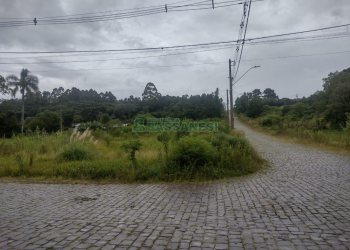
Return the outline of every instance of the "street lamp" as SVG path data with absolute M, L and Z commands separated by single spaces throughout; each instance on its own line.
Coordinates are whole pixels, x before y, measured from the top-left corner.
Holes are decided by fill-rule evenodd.
M 233 86 L 239 82 L 250 70 L 255 69 L 260 67 L 262 66 L 254 66 L 250 68 L 243 74 L 233 83 L 232 84 L 230 87 L 231 95 L 230 94 L 231 98 L 230 107 L 231 111 L 230 114 L 231 128 L 234 128 L 234 124 L 233 109 L 232 91 Z M 230 82 L 232 82 L 233 79 L 232 78 Z
M 262 66 L 254 66 L 250 68 L 242 75 L 240 75 L 242 76 L 231 85 L 234 85 L 239 81 L 251 70 L 256 68 L 260 68 Z

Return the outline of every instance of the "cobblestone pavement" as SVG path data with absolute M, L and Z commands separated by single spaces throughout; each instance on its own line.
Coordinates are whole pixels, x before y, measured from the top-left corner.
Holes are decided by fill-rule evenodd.
M 254 175 L 207 184 L 105 185 L 57 185 L 0 183 L 0 249 L 100 249 L 149 249 L 269 249 L 350 249 L 350 157 L 342 156 L 279 141 L 252 131 L 238 124 L 258 150 L 267 159 L 272 162 L 272 167 Z

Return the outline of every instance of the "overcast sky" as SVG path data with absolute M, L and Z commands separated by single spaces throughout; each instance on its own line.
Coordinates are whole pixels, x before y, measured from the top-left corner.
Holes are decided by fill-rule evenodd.
M 65 25 L 0 28 L 0 51 L 39 51 L 115 49 L 153 47 L 232 40 L 237 39 L 239 23 L 242 15 L 242 5 L 218 9 L 189 12 L 165 13 L 131 19 L 103 22 Z M 234 57 L 234 49 L 210 51 L 176 56 L 169 56 L 129 60 L 60 64 L 28 64 L 0 65 L 0 74 L 5 76 L 11 73 L 19 74 L 20 70 L 25 67 L 39 77 L 41 90 L 51 90 L 56 87 L 70 88 L 74 86 L 84 90 L 92 88 L 98 91 L 111 91 L 118 98 L 123 98 L 131 95 L 140 96 L 147 82 L 153 81 L 161 94 L 166 95 L 200 94 L 212 92 L 218 87 L 223 97 L 228 86 L 228 59 Z M 350 67 L 350 29 L 342 28 L 335 32 L 348 32 L 349 36 L 335 39 L 245 46 L 240 74 L 253 65 L 258 65 L 262 67 L 249 72 L 234 88 L 234 96 L 257 88 L 273 88 L 280 97 L 307 96 L 322 88 L 322 79 L 332 72 Z M 247 36 L 254 37 L 350 23 L 350 0 L 265 0 L 260 2 L 253 2 Z M 11 17 L 31 18 L 141 7 L 175 2 L 177 0 L 60 0 L 1 0 L 0 11 L 0 18 Z M 99 56 L 12 59 L 10 55 L 0 55 L 0 62 L 21 62 L 73 60 L 86 60 L 127 57 L 140 57 L 146 54 L 107 54 Z M 152 67 L 181 64 L 203 64 L 194 66 L 178 67 Z M 275 59 L 283 57 L 326 53 L 332 54 Z M 83 68 L 87 69 L 130 68 L 135 69 L 94 70 L 71 70 Z M 343 53 L 332 53 L 347 51 Z

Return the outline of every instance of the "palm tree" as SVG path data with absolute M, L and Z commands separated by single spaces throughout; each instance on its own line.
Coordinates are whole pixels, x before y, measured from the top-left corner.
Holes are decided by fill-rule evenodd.
M 10 75 L 6 77 L 7 84 L 11 89 L 11 91 L 13 98 L 19 91 L 21 95 L 22 104 L 21 119 L 21 131 L 23 135 L 24 127 L 24 112 L 25 98 L 28 93 L 36 93 L 38 90 L 38 85 L 39 81 L 37 76 L 31 75 L 29 70 L 27 69 L 22 69 L 19 79 L 16 75 Z

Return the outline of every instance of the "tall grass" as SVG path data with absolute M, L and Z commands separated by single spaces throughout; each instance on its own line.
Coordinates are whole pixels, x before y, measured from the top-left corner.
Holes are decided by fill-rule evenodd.
M 120 182 L 142 182 L 188 180 L 207 180 L 240 175 L 250 173 L 258 169 L 262 165 L 262 161 L 242 135 L 232 135 L 225 133 L 201 134 L 194 134 L 184 133 L 180 135 L 175 133 L 161 134 L 147 134 L 139 135 L 137 149 L 133 141 L 135 136 L 131 131 L 111 134 L 105 131 L 86 131 L 81 132 L 49 134 L 34 134 L 30 136 L 21 136 L 0 140 L 0 177 L 13 176 L 67 179 L 90 179 L 94 180 L 109 179 Z
M 302 143 L 320 146 L 327 146 L 331 148 L 345 150 L 346 151 L 350 151 L 350 122 L 347 123 L 346 127 L 341 130 L 323 129 L 317 127 L 322 127 L 316 122 L 318 121 L 313 122 L 300 120 L 294 121 L 287 120 L 283 120 L 282 117 L 275 114 L 268 114 L 261 117 L 255 119 L 251 119 L 244 116 L 240 114 L 240 120 L 253 127 L 259 128 L 266 132 L 271 133 L 269 134 L 290 138 Z

